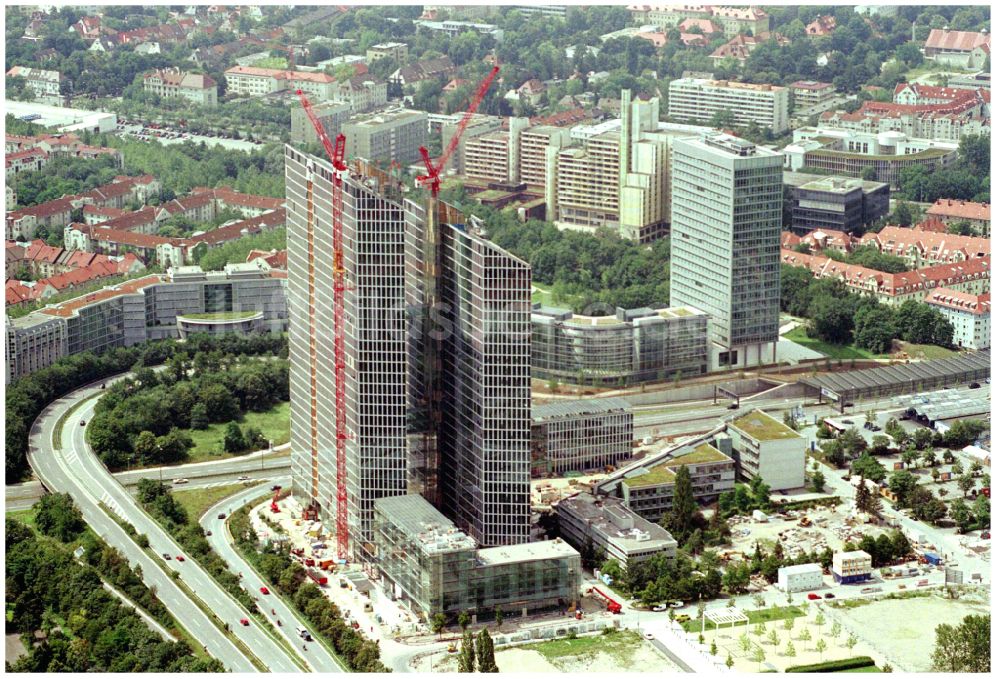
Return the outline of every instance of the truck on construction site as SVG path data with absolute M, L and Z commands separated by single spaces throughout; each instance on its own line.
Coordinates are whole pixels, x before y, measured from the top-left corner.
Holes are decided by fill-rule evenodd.
M 621 614 L 621 604 L 616 601 L 597 587 L 588 589 L 587 593 L 592 594 L 596 597 L 603 599 L 607 602 L 607 611 L 616 614 Z
M 325 559 L 320 561 L 318 567 L 323 570 L 327 570 L 329 571 L 334 569 L 334 565 L 335 563 L 333 559 Z
M 326 586 L 328 582 L 328 578 L 317 571 L 312 569 L 308 569 L 307 572 L 308 577 L 318 586 L 322 587 Z

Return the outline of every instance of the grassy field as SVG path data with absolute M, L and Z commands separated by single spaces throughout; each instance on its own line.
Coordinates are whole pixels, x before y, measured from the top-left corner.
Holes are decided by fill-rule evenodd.
M 192 522 L 197 522 L 207 509 L 221 500 L 246 488 L 263 483 L 259 481 L 252 481 L 215 487 L 178 490 L 172 491 L 173 497 L 183 506 Z
M 275 447 L 288 442 L 290 437 L 289 403 L 284 401 L 266 412 L 247 412 L 239 423 L 242 429 L 252 426 L 260 430 L 264 437 L 272 441 Z M 234 454 L 224 453 L 222 443 L 227 423 L 210 424 L 205 430 L 185 430 L 191 437 L 195 444 L 190 453 L 189 462 L 197 462 L 234 457 Z
M 624 631 L 605 635 L 560 639 L 522 646 L 519 649 L 536 651 L 550 661 L 563 658 L 601 653 L 607 653 L 623 660 L 622 664 L 642 645 L 643 640 L 637 633 L 630 631 Z
M 947 358 L 957 355 L 957 351 L 934 345 L 922 344 L 914 344 L 906 342 L 901 342 L 901 347 L 911 358 L 932 359 Z
M 283 57 L 268 57 L 255 62 L 253 67 L 262 68 L 283 69 L 287 68 L 288 64 L 287 59 Z
M 852 346 L 844 346 L 832 344 L 814 338 L 808 337 L 804 326 L 799 326 L 783 335 L 783 337 L 812 350 L 830 357 L 840 359 L 863 359 L 882 358 L 886 355 L 877 354 Z
M 8 511 L 5 513 L 6 518 L 14 519 L 30 527 L 35 528 L 35 508 L 31 508 L 26 510 Z

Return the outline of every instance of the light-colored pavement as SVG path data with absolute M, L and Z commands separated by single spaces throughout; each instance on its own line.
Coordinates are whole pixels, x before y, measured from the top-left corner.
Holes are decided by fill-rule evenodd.
M 237 509 L 261 495 L 266 490 L 258 485 L 239 492 L 222 500 L 207 510 L 199 520 L 201 527 L 212 534 L 207 538 L 213 549 L 226 563 L 231 571 L 240 574 L 243 587 L 257 599 L 262 612 L 278 634 L 282 635 L 313 672 L 343 672 L 344 670 L 336 658 L 329 653 L 323 645 L 317 642 L 304 642 L 295 631 L 301 625 L 296 615 L 284 601 L 238 552 L 231 538 L 225 519 L 218 519 L 222 512 L 227 518 Z M 291 482 L 290 477 L 275 478 L 273 483 L 287 487 Z M 270 593 L 266 595 L 261 593 L 261 587 L 267 587 Z
M 141 509 L 130 494 L 103 466 L 84 439 L 85 427 L 79 426 L 79 421 L 91 419 L 101 389 L 96 385 L 74 391 L 45 410 L 33 427 L 29 458 L 36 473 L 50 489 L 70 492 L 79 505 L 90 507 L 84 518 L 104 529 L 102 536 L 129 558 L 142 564 L 144 581 L 148 575 L 147 585 L 155 585 L 160 596 L 164 598 L 163 580 L 170 583 L 173 614 L 187 626 L 189 620 L 197 619 L 199 624 L 192 634 L 203 641 L 211 654 L 235 671 L 253 671 L 254 667 L 239 649 L 221 633 L 207 617 L 156 563 L 113 521 L 96 505 L 100 501 L 113 512 L 133 525 L 138 533 L 147 535 L 153 553 L 169 553 L 173 558 L 168 569 L 176 571 L 178 578 L 224 623 L 229 625 L 233 634 L 271 671 L 295 672 L 300 669 L 283 647 L 252 622 L 246 627 L 238 622 L 249 617 L 248 612 L 236 601 L 188 555 L 160 525 Z M 67 420 L 62 430 L 62 448 L 49 451 L 55 426 L 61 416 L 73 405 L 82 401 L 82 405 Z M 185 555 L 185 561 L 178 562 L 176 555 Z M 109 523 L 118 530 L 110 530 Z

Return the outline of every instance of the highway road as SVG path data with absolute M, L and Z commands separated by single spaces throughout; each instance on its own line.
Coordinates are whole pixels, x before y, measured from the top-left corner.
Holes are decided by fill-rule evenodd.
M 178 478 L 186 478 L 190 481 L 183 488 L 197 488 L 235 481 L 238 476 L 247 476 L 253 479 L 265 479 L 288 473 L 291 459 L 286 455 L 273 455 L 288 450 L 290 444 L 283 444 L 270 452 L 264 451 L 234 458 L 199 463 L 149 468 L 120 472 L 113 474 L 120 484 L 133 491 L 141 478 L 153 478 L 169 483 Z M 30 508 L 44 493 L 41 482 L 34 480 L 18 484 L 6 485 L 5 490 L 5 504 L 7 511 L 16 511 Z
M 207 510 L 199 520 L 200 526 L 212 534 L 207 538 L 214 550 L 227 564 L 232 572 L 241 574 L 241 581 L 245 589 L 256 597 L 262 610 L 278 634 L 283 636 L 312 670 L 320 672 L 343 672 L 344 670 L 333 655 L 329 653 L 323 645 L 315 641 L 307 643 L 303 641 L 296 632 L 296 627 L 300 626 L 297 616 L 273 590 L 267 595 L 261 594 L 260 587 L 271 588 L 243 558 L 233 544 L 225 519 L 217 518 L 221 513 L 228 517 L 232 512 L 265 492 L 265 488 L 258 486 L 246 489 L 222 500 Z M 275 484 L 287 487 L 291 484 L 290 476 L 273 479 Z M 277 625 L 275 621 L 281 621 L 281 626 Z
M 143 575 L 161 580 L 162 569 L 96 506 L 99 501 L 133 525 L 138 532 L 148 536 L 153 553 L 169 553 L 172 557 L 168 569 L 177 571 L 179 579 L 224 623 L 229 625 L 234 635 L 271 671 L 297 672 L 300 668 L 285 649 L 253 621 L 246 627 L 238 622 L 250 617 L 247 611 L 220 586 L 197 562 L 190 558 L 161 526 L 140 508 L 129 492 L 110 474 L 84 441 L 85 428 L 78 422 L 91 419 L 100 391 L 97 385 L 72 392 L 48 408 L 33 426 L 29 458 L 36 473 L 53 490 L 70 492 L 78 503 L 92 506 L 91 514 L 84 516 L 104 525 L 109 543 L 143 564 Z M 189 620 L 203 618 L 197 632 L 192 630 L 197 639 L 207 640 L 206 647 L 227 666 L 238 671 L 253 671 L 254 667 L 239 649 L 219 632 L 200 609 L 174 584 L 172 613 L 187 626 Z M 47 453 L 57 421 L 75 403 L 82 403 L 63 426 L 61 448 Z M 157 591 L 163 596 L 162 585 L 157 581 Z M 108 530 L 109 522 L 119 530 Z M 177 558 L 178 554 L 186 558 L 182 563 Z
M 217 627 L 203 611 L 192 603 L 187 595 L 147 552 L 139 548 L 123 528 L 104 512 L 98 504 L 100 497 L 92 494 L 99 487 L 78 465 L 71 463 L 72 455 L 67 452 L 72 445 L 71 436 L 74 432 L 68 426 L 63 429 L 62 446 L 53 450 L 52 437 L 55 421 L 77 401 L 78 393 L 55 401 L 43 411 L 33 426 L 29 441 L 29 461 L 35 473 L 52 490 L 70 493 L 92 530 L 122 553 L 133 567 L 141 566 L 143 582 L 150 588 L 155 588 L 158 597 L 173 615 L 193 637 L 201 642 L 212 656 L 220 660 L 228 670 L 236 672 L 255 672 L 255 667 Z

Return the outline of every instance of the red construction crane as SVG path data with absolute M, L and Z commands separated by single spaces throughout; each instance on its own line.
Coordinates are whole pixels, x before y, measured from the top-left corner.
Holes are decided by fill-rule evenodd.
M 438 161 L 435 167 L 426 148 L 421 146 L 419 150 L 427 170 L 427 174 L 417 176 L 418 181 L 430 186 L 433 198 L 438 196 L 440 189 L 440 174 L 446 164 L 457 147 L 473 115 L 479 107 L 492 82 L 500 70 L 500 66 L 494 66 L 486 78 L 480 83 L 479 87 L 461 121 L 447 148 Z
M 316 116 L 308 99 L 302 91 L 297 90 L 301 103 L 323 146 L 334 169 L 332 190 L 333 268 L 333 299 L 335 386 L 335 417 L 337 490 L 335 523 L 337 540 L 338 558 L 346 560 L 348 552 L 346 445 L 348 437 L 346 421 L 345 365 L 344 352 L 344 294 L 346 287 L 343 248 L 342 219 L 343 192 L 342 173 L 348 169 L 345 160 L 345 136 L 338 133 L 335 143 L 330 140 L 324 128 Z

